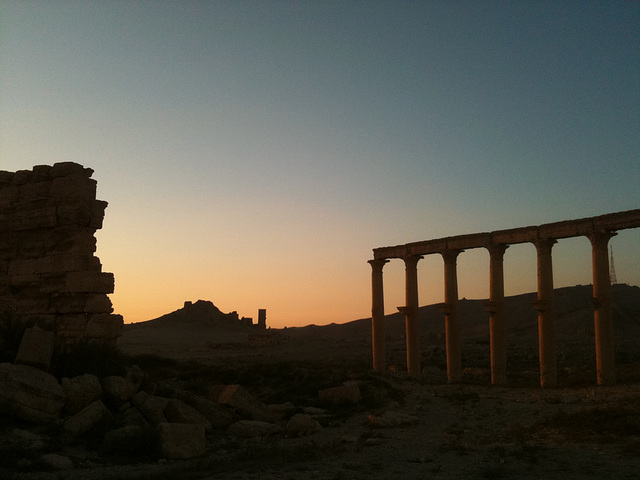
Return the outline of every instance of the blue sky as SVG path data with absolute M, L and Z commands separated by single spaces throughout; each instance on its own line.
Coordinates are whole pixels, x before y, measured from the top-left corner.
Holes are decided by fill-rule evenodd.
M 99 198 L 109 202 L 103 230 L 98 233 L 98 254 L 105 270 L 116 273 L 114 307 L 128 322 L 147 320 L 181 307 L 184 300 L 209 299 L 223 310 L 256 317 L 258 308 L 267 308 L 268 323 L 276 326 L 349 321 L 370 315 L 370 268 L 366 263 L 375 247 L 454 235 L 545 223 L 640 208 L 640 10 L 635 2 L 442 1 L 422 2 L 392 1 L 108 1 L 0 1 L 0 169 L 11 171 L 71 160 L 95 169 Z M 587 239 L 574 239 L 554 246 L 556 286 L 591 283 L 590 248 Z M 536 290 L 534 247 L 511 247 L 504 258 L 508 295 Z M 470 250 L 459 257 L 460 296 L 488 297 L 488 254 Z M 640 231 L 624 231 L 612 240 L 619 282 L 640 284 Z M 442 302 L 442 259 L 430 256 L 419 263 L 421 304 Z M 401 261 L 385 266 L 387 313 L 404 303 Z

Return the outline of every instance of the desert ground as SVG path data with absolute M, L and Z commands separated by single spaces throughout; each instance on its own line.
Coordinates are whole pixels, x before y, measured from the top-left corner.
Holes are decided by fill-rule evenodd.
M 388 372 L 372 372 L 370 322 L 365 319 L 348 324 L 265 330 L 213 321 L 204 314 L 188 316 L 182 310 L 156 320 L 126 326 L 118 347 L 165 391 L 186 391 L 207 397 L 225 384 L 240 384 L 266 405 L 287 407 L 290 413 L 311 412 L 323 428 L 312 434 L 296 437 L 279 434 L 237 438 L 220 429 L 209 432 L 206 456 L 188 460 L 142 459 L 124 462 L 94 458 L 81 445 L 64 453 L 74 458 L 87 457 L 76 470 L 14 473 L 4 478 L 41 479 L 155 479 L 174 478 L 197 479 L 454 479 L 462 478 L 575 479 L 636 479 L 640 470 L 640 349 L 635 334 L 640 323 L 638 287 L 629 287 L 618 300 L 620 324 L 616 354 L 617 386 L 596 387 L 595 365 L 584 286 L 560 292 L 559 315 L 559 388 L 539 388 L 536 345 L 534 317 L 513 324 L 509 354 L 509 386 L 490 386 L 488 342 L 484 328 L 469 320 L 463 323 L 463 384 L 447 384 L 444 345 L 438 321 L 429 325 L 430 307 L 423 308 L 421 324 L 422 375 L 410 378 L 404 371 L 405 355 L 401 317 L 388 316 Z M 318 398 L 319 390 L 347 384 L 358 385 L 362 398 L 346 404 L 325 405 Z M 514 316 L 522 303 L 530 306 L 531 296 L 522 296 L 507 305 Z M 470 300 L 462 309 L 471 315 L 477 305 Z

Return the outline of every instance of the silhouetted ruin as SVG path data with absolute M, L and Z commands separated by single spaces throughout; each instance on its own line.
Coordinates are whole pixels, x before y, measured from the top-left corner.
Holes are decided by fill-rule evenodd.
M 424 255 L 441 254 L 444 261 L 445 302 L 440 307 L 445 316 L 447 375 L 449 383 L 459 383 L 462 377 L 461 354 L 461 342 L 458 325 L 458 294 L 456 265 L 458 255 L 466 249 L 486 248 L 490 255 L 490 297 L 485 309 L 489 312 L 491 374 L 492 384 L 505 384 L 507 380 L 507 361 L 505 331 L 503 260 L 504 253 L 510 244 L 534 243 L 537 253 L 538 294 L 533 306 L 538 312 L 540 381 L 543 387 L 557 386 L 557 364 L 555 338 L 554 292 L 551 249 L 559 239 L 583 236 L 588 237 L 592 245 L 593 293 L 597 379 L 598 385 L 611 385 L 615 383 L 614 349 L 614 333 L 611 312 L 611 289 L 608 241 L 619 230 L 640 227 L 640 209 L 593 217 L 499 231 L 457 236 L 373 249 L 374 258 L 369 261 L 372 268 L 372 315 L 373 365 L 376 370 L 386 369 L 384 299 L 382 269 L 390 259 L 402 259 L 405 263 L 406 306 L 397 307 L 406 319 L 407 371 L 414 376 L 420 373 L 420 343 L 417 321 L 418 306 L 417 263 Z
M 103 273 L 100 261 L 94 254 L 96 250 L 95 231 L 101 228 L 107 203 L 96 199 L 96 181 L 90 178 L 94 171 L 70 161 L 49 166 L 36 166 L 32 169 L 14 172 L 0 171 L 0 310 L 37 323 L 39 327 L 54 333 L 57 344 L 64 345 L 83 339 L 114 343 L 122 331 L 123 316 L 115 315 L 108 295 L 114 291 L 114 277 L 112 273 Z

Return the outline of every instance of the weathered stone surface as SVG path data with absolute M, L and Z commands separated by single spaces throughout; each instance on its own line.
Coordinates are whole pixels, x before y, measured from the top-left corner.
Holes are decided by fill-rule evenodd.
M 160 451 L 163 456 L 170 459 L 187 459 L 201 456 L 205 454 L 206 448 L 205 428 L 201 425 L 173 423 L 162 423 L 158 425 Z
M 288 437 L 297 437 L 311 435 L 322 430 L 322 427 L 319 422 L 314 419 L 311 415 L 305 414 L 296 414 L 290 419 L 285 428 L 285 435 Z
M 279 425 L 257 420 L 239 420 L 231 425 L 228 429 L 228 433 L 233 436 L 238 437 L 253 438 L 273 435 L 281 433 L 283 429 Z
M 359 386 L 355 384 L 349 384 L 331 388 L 320 390 L 318 395 L 320 402 L 333 405 L 348 404 L 356 404 L 361 401 L 362 398 Z
M 273 415 L 266 406 L 266 405 L 254 397 L 245 389 L 239 385 L 227 385 L 222 391 L 217 401 L 221 404 L 230 406 L 242 416 L 250 419 L 268 422 L 274 419 Z
M 212 426 L 208 419 L 196 409 L 179 400 L 171 399 L 167 404 L 164 410 L 165 416 L 170 423 L 183 423 L 201 425 L 210 430 Z
M 0 365 L 0 412 L 6 413 L 28 421 L 43 423 L 52 422 L 58 418 L 65 403 L 65 397 L 64 390 L 55 377 L 41 370 L 25 365 L 16 365 L 5 363 Z
M 81 435 L 87 432 L 107 418 L 111 413 L 106 406 L 99 400 L 94 402 L 72 417 L 68 418 L 65 422 L 63 426 L 65 433 L 73 437 Z
M 32 327 L 25 330 L 16 358 L 14 363 L 28 365 L 48 372 L 54 345 L 54 337 L 53 333 L 37 327 Z
M 66 401 L 64 410 L 67 415 L 74 415 L 95 401 L 99 399 L 102 394 L 102 387 L 98 378 L 95 375 L 87 374 L 75 377 L 62 379 L 62 386 L 66 395 Z

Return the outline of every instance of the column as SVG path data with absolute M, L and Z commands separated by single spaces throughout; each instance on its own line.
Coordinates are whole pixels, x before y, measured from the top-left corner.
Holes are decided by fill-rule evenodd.
M 457 274 L 456 265 L 457 261 L 457 257 L 462 250 L 448 250 L 441 253 L 443 257 L 444 261 L 445 302 L 441 309 L 445 316 L 446 350 L 448 383 L 459 383 L 462 379 L 461 356 L 461 352 L 458 323 L 457 322 L 458 297 Z
M 389 261 L 384 259 L 375 259 L 368 262 L 372 268 L 372 338 L 373 360 L 373 370 L 384 371 L 386 367 L 386 357 L 385 340 L 386 336 L 384 310 L 383 267 Z
M 614 336 L 614 332 L 611 308 L 611 291 L 608 250 L 608 241 L 616 233 L 608 232 L 598 232 L 589 236 L 592 246 L 593 284 L 594 315 L 597 374 L 597 385 L 615 385 Z
M 557 240 L 549 239 L 535 242 L 537 253 L 537 273 L 538 287 L 537 300 L 534 307 L 538 312 L 540 379 L 541 387 L 557 387 L 557 364 L 555 338 L 555 318 L 553 294 L 553 275 L 551 249 Z
M 490 295 L 489 302 L 485 307 L 490 315 L 490 347 L 491 369 L 491 379 L 493 385 L 503 385 L 507 383 L 506 368 L 507 361 L 506 342 L 506 328 L 504 314 L 504 283 L 503 262 L 504 254 L 509 245 L 498 244 L 488 247 L 490 258 Z
M 411 255 L 404 258 L 405 264 L 406 292 L 406 306 L 399 309 L 405 315 L 406 325 L 407 368 L 410 375 L 417 376 L 420 374 L 420 337 L 418 325 L 418 309 L 419 305 L 418 296 L 417 267 L 417 262 L 424 257 L 417 255 Z

